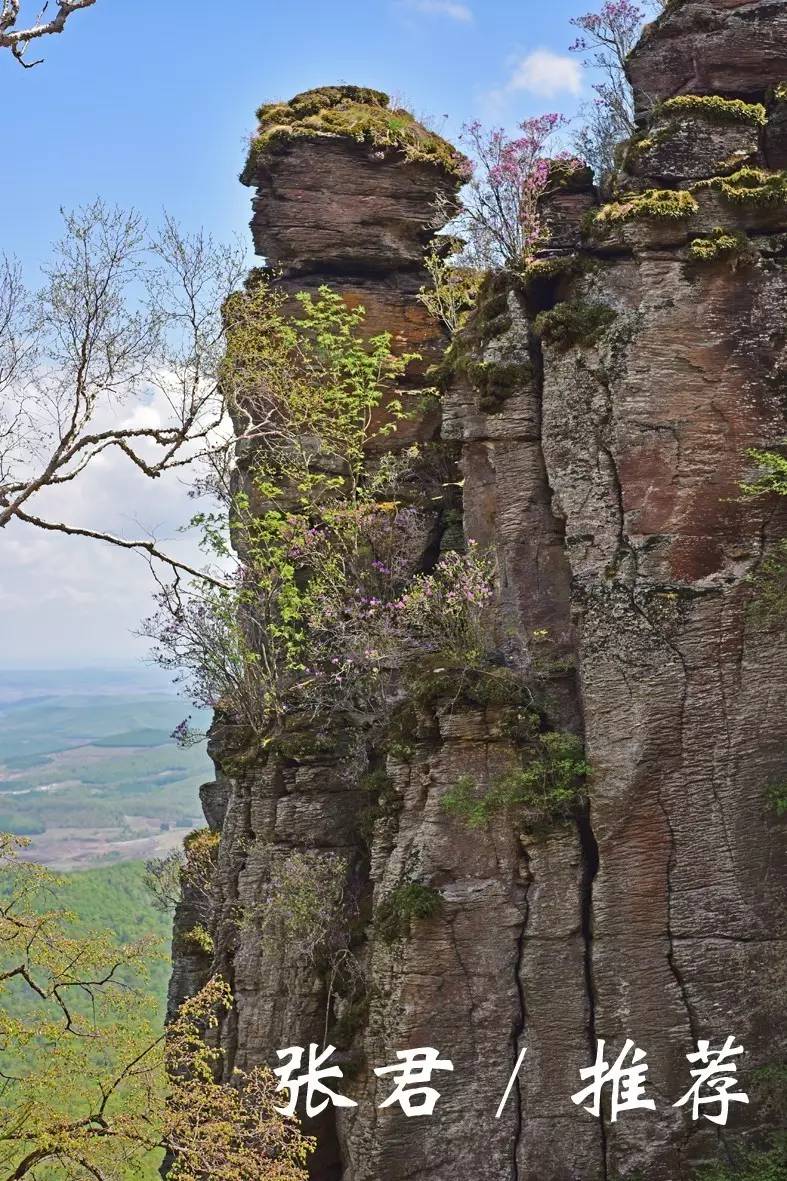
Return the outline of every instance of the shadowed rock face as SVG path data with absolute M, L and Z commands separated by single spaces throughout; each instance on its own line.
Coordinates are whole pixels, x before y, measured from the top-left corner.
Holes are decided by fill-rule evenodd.
M 525 679 L 541 676 L 552 725 L 584 737 L 592 772 L 590 802 L 572 821 L 540 834 L 509 814 L 473 830 L 446 814 L 440 799 L 465 775 L 483 787 L 518 761 L 503 707 L 414 702 L 408 752 L 387 752 L 388 785 L 372 828 L 350 721 L 328 736 L 316 725 L 271 753 L 217 725 L 211 745 L 220 780 L 205 796 L 209 820 L 222 831 L 212 919 L 218 969 L 232 982 L 236 1006 L 222 1033 L 229 1068 L 276 1062 L 276 1049 L 325 1041 L 327 988 L 292 952 L 268 946 L 253 923 L 237 925 L 238 906 L 253 914 L 273 869 L 295 849 L 342 854 L 363 915 L 373 915 L 413 873 L 443 897 L 438 914 L 411 920 L 405 937 L 388 942 L 371 920 L 355 946 L 370 985 L 361 1004 L 331 1004 L 326 1030 L 346 1075 L 340 1089 L 359 1105 L 321 1118 L 315 1181 L 453 1181 L 459 1175 L 491 1181 L 607 1181 L 639 1174 L 651 1181 L 690 1181 L 698 1162 L 718 1159 L 725 1141 L 773 1130 L 776 1118 L 751 1087 L 751 1069 L 782 1061 L 787 1047 L 787 832 L 765 800 L 767 786 L 787 782 L 787 648 L 784 625 L 769 626 L 751 611 L 762 566 L 787 531 L 784 500 L 740 498 L 739 483 L 752 475 L 746 452 L 784 437 L 787 370 L 787 200 L 742 200 L 717 186 L 700 188 L 680 218 L 632 212 L 625 202 L 655 181 L 683 187 L 712 177 L 725 135 L 683 115 L 671 151 L 669 136 L 623 180 L 624 204 L 596 219 L 588 184 L 554 195 L 546 212 L 552 270 L 491 279 L 468 335 L 478 360 L 518 373 L 516 383 L 480 391 L 458 366 L 441 408 L 408 427 L 413 438 L 442 442 L 463 484 L 464 530 L 497 556 L 503 657 Z M 281 262 L 288 290 L 329 282 L 370 311 L 370 331 L 385 327 L 427 355 L 440 353 L 441 333 L 416 298 L 435 192 L 454 194 L 457 180 L 436 165 L 365 153 L 356 142 L 323 135 L 297 140 L 260 166 L 254 227 L 258 251 Z M 633 57 L 632 74 L 641 90 L 691 43 L 695 75 L 709 76 L 735 54 L 733 19 L 758 29 L 723 93 L 754 94 L 784 48 L 782 4 L 702 5 L 688 1 L 671 9 Z M 653 1112 L 623 1112 L 616 1123 L 596 1120 L 570 1101 L 601 1037 L 613 1061 L 629 1036 L 647 1052 Z M 743 1072 L 753 1102 L 734 1107 L 726 1132 L 673 1105 L 692 1084 L 685 1056 L 703 1036 L 720 1045 L 730 1033 L 747 1049 Z M 431 1119 L 406 1119 L 398 1107 L 379 1109 L 392 1087 L 372 1070 L 419 1046 L 434 1046 L 455 1068 L 432 1079 L 442 1096 Z M 606 309 L 597 331 L 559 339 L 549 333 L 549 313 L 565 305 Z M 779 137 L 767 129 L 734 128 L 735 147 L 765 164 Z M 738 235 L 733 252 L 699 257 L 692 243 L 713 241 L 718 226 Z M 434 514 L 430 546 L 448 527 L 438 488 L 423 483 Z M 525 1067 L 498 1120 L 497 1109 L 519 1053 L 526 1046 Z M 189 964 L 175 978 L 187 990 Z
M 744 97 L 760 96 L 787 78 L 787 3 L 783 0 L 679 0 L 667 5 L 664 14 L 650 26 L 628 60 L 627 73 L 635 91 L 638 109 L 645 113 L 654 103 L 678 94 L 721 95 Z

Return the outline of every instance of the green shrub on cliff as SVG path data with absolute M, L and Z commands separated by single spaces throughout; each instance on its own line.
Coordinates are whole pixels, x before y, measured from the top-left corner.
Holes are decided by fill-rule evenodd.
M 603 304 L 574 300 L 558 303 L 553 309 L 539 313 L 533 323 L 534 333 L 544 341 L 555 346 L 560 351 L 564 351 L 573 346 L 592 346 L 615 319 L 617 314 L 614 310 Z
M 375 915 L 375 926 L 378 933 L 385 943 L 393 943 L 406 937 L 409 932 L 411 920 L 415 918 L 426 919 L 433 917 L 439 912 L 442 904 L 442 898 L 439 892 L 433 888 L 416 881 L 402 883 L 388 895 L 380 904 Z
M 521 818 L 526 828 L 535 829 L 560 823 L 568 819 L 585 798 L 585 780 L 588 770 L 581 741 L 574 736 L 563 732 L 548 732 L 537 736 L 523 754 L 523 764 L 495 777 L 487 788 L 479 788 L 470 776 L 463 776 L 442 797 L 442 806 L 447 813 L 456 817 L 470 828 L 481 828 L 495 816 L 507 811 L 513 811 Z

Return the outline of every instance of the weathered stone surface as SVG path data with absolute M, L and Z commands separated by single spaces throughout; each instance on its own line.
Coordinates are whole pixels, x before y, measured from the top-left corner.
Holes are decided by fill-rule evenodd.
M 737 489 L 746 472 L 746 450 L 784 431 L 783 408 L 772 376 L 787 363 L 781 344 L 766 329 L 787 300 L 787 267 L 764 264 L 742 273 L 719 267 L 690 275 L 677 257 L 618 261 L 583 282 L 583 294 L 616 307 L 620 316 L 597 347 L 558 354 L 545 349 L 543 447 L 557 511 L 563 514 L 578 611 L 578 642 L 588 753 L 595 770 L 591 812 L 600 862 L 593 888 L 595 1015 L 597 1033 L 618 1043 L 627 1030 L 650 1050 L 651 1078 L 663 1102 L 684 1092 L 686 1047 L 694 1038 L 739 1027 L 752 1063 L 770 1061 L 785 1030 L 785 835 L 766 814 L 764 787 L 784 775 L 787 725 L 784 708 L 769 711 L 768 702 L 787 696 L 787 646 L 751 624 L 747 578 L 785 527 L 773 504 L 741 501 Z M 649 1178 L 683 1177 L 684 1159 L 705 1152 L 701 1128 L 670 1126 L 668 1114 L 659 1125 L 622 1121 L 607 1133 L 610 1168 L 644 1168 Z M 730 950 L 726 971 L 717 975 L 719 945 Z M 760 972 L 763 954 L 781 968 Z
M 331 1039 L 346 1074 L 340 1089 L 360 1105 L 321 1118 L 314 1181 L 451 1181 L 460 1173 L 490 1181 L 615 1181 L 638 1173 L 650 1181 L 692 1181 L 697 1163 L 718 1156 L 716 1129 L 672 1106 L 690 1086 L 686 1057 L 698 1038 L 741 1040 L 747 1070 L 782 1060 L 787 1046 L 787 831 L 766 804 L 766 787 L 787 781 L 787 644 L 784 631 L 763 626 L 750 611 L 762 562 L 787 534 L 784 500 L 740 497 L 740 481 L 750 475 L 749 449 L 773 444 L 785 435 L 787 265 L 785 204 L 728 201 L 715 189 L 699 189 L 696 212 L 681 221 L 633 219 L 587 233 L 580 265 L 553 280 L 499 279 L 491 322 L 469 336 L 477 352 L 461 357 L 438 410 L 415 422 L 411 438 L 440 438 L 460 463 L 441 484 L 462 487 L 465 532 L 495 554 L 499 576 L 502 658 L 530 681 L 539 674 L 550 723 L 585 737 L 592 770 L 589 805 L 570 821 L 534 836 L 521 818 L 501 815 L 473 830 L 445 811 L 444 796 L 463 776 L 488 786 L 519 757 L 500 710 L 444 703 L 415 706 L 410 756 L 388 754 L 386 787 L 370 799 L 364 743 L 326 744 L 317 720 L 312 751 L 239 744 L 229 728 L 212 740 L 221 786 L 205 795 L 212 824 L 224 812 L 214 902 L 215 964 L 232 981 L 236 1007 L 221 1032 L 229 1069 L 276 1062 L 276 1049 Z M 289 291 L 329 280 L 369 309 L 369 330 L 393 329 L 405 347 L 437 355 L 440 335 L 417 300 L 426 179 L 411 166 L 367 159 L 358 146 L 323 136 L 288 147 L 263 193 L 257 217 L 258 249 L 284 260 Z M 348 884 L 359 904 L 351 947 L 369 987 L 359 1006 L 332 994 L 324 974 L 262 935 L 258 916 L 274 869 L 298 851 L 346 857 Z M 748 28 L 735 68 L 747 78 L 756 52 L 758 77 L 772 73 L 783 49 L 783 4 L 686 2 L 671 8 L 632 60 L 643 89 L 650 69 L 673 86 L 678 61 L 695 54 L 684 90 L 739 92 L 716 77 Z M 601 1123 L 570 1101 L 601 1037 L 615 1057 L 629 1036 L 649 1054 L 649 1091 L 658 1109 Z M 407 1119 L 398 1107 L 379 1109 L 391 1082 L 374 1074 L 401 1050 L 433 1045 L 455 1068 L 432 1080 L 442 1096 L 431 1119 Z M 564 300 L 613 312 L 593 338 L 550 343 L 536 336 L 534 316 Z M 732 143 L 726 133 L 698 146 L 681 134 L 658 165 L 669 185 L 688 186 Z M 379 922 L 387 900 L 415 880 L 439 895 L 439 909 L 390 937 Z M 584 190 L 558 209 L 549 250 L 573 248 L 591 195 Z M 688 258 L 688 243 L 721 228 L 746 236 L 744 252 L 706 262 Z M 774 1130 L 774 1113 L 753 1103 L 734 1112 L 729 1139 Z M 177 960 L 173 996 L 200 984 L 196 966 Z M 525 1068 L 498 1121 L 495 1115 L 518 1054 L 526 1046 Z M 415 205 L 396 188 L 403 175 L 414 177 Z M 436 506 L 428 546 L 439 541 L 443 509 Z M 428 380 L 421 367 L 409 379 L 414 390 Z M 337 191 L 348 208 L 344 234 Z M 368 201 L 375 177 L 382 199 Z
M 769 111 L 768 123 L 765 133 L 765 157 L 768 167 L 774 169 L 787 169 L 787 101 L 783 100 L 773 104 Z
M 440 197 L 452 207 L 458 181 L 434 165 L 410 162 L 394 151 L 384 152 L 348 138 L 325 136 L 294 139 L 261 159 L 255 178 L 258 194 L 254 201 L 252 228 L 258 253 L 263 254 L 271 266 L 284 267 L 290 274 L 314 271 L 389 274 L 398 270 L 420 269 L 425 248 L 441 219 L 437 204 Z
M 756 126 L 743 122 L 720 124 L 696 117 L 657 118 L 648 131 L 646 139 L 639 143 L 635 142 L 627 162 L 628 172 L 637 177 L 647 177 L 656 182 L 697 180 L 729 173 L 756 157 L 759 146 L 759 132 Z
M 763 97 L 767 90 L 787 78 L 787 3 L 783 0 L 680 0 L 667 6 L 663 14 L 648 29 L 628 59 L 627 73 L 634 88 L 639 110 L 645 114 L 655 103 L 678 94 L 723 95 L 734 97 Z

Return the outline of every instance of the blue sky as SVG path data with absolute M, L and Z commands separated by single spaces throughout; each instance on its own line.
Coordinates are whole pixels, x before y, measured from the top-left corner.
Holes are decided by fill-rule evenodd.
M 251 193 L 237 181 L 257 105 L 315 86 L 345 82 L 384 88 L 451 138 L 472 117 L 509 126 L 528 115 L 552 109 L 574 114 L 588 90 L 577 59 L 566 52 L 573 35 L 568 19 L 594 5 L 560 0 L 221 0 L 99 0 L 93 8 L 74 14 L 63 36 L 41 45 L 45 63 L 25 72 L 8 56 L 0 56 L 0 102 L 3 112 L 3 166 L 0 175 L 0 250 L 18 255 L 32 281 L 59 229 L 59 209 L 101 198 L 140 210 L 153 223 L 165 207 L 189 227 L 204 226 L 222 238 L 247 233 Z M 146 644 L 130 634 L 151 603 L 146 567 L 133 557 L 60 538 L 6 532 L 0 562 L 0 664 L 61 665 L 121 660 L 144 653 Z M 189 516 L 177 487 L 148 508 L 158 521 Z M 125 487 L 90 488 L 85 495 L 127 511 Z
M 573 34 L 568 19 L 585 8 L 572 0 L 332 0 L 99 0 L 93 8 L 74 14 L 64 35 L 42 46 L 46 61 L 34 70 L 24 71 L 9 57 L 0 61 L 0 100 L 4 114 L 4 163 L 0 185 L 0 244 L 34 265 L 57 230 L 57 210 L 98 196 L 138 208 L 155 220 L 162 205 L 183 219 L 226 234 L 246 229 L 250 193 L 236 182 L 255 109 L 262 102 L 290 96 L 312 86 L 343 82 L 374 86 L 402 96 L 417 113 L 428 113 L 451 135 L 468 119 L 496 115 L 503 124 L 545 109 L 576 110 L 579 98 L 567 88 L 579 62 L 552 63 L 554 94 L 549 94 L 550 58 L 531 80 L 536 91 L 521 87 L 501 96 L 522 61 L 539 49 L 564 56 Z

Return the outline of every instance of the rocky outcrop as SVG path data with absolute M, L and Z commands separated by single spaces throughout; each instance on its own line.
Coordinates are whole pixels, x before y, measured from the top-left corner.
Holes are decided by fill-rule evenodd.
M 332 1042 L 355 1108 L 327 1111 L 316 1123 L 315 1181 L 452 1181 L 459 1170 L 488 1181 L 690 1181 L 698 1164 L 775 1129 L 774 1109 L 758 1095 L 755 1071 L 782 1063 L 787 1045 L 787 833 L 767 800 L 768 788 L 787 781 L 787 645 L 784 630 L 753 610 L 763 575 L 787 531 L 784 499 L 740 496 L 752 466 L 749 450 L 776 445 L 786 430 L 787 184 L 773 169 L 782 140 L 778 97 L 753 110 L 781 68 L 783 4 L 671 4 L 631 59 L 638 92 L 722 98 L 662 108 L 629 148 L 617 201 L 599 209 L 586 173 L 571 174 L 552 193 L 544 218 L 552 234 L 542 256 L 520 274 L 488 277 L 472 321 L 448 354 L 441 409 L 425 412 L 389 445 L 414 438 L 441 451 L 440 478 L 423 476 L 419 494 L 432 515 L 423 561 L 446 545 L 456 512 L 451 490 L 461 485 L 464 532 L 496 557 L 502 694 L 445 691 L 446 669 L 410 697 L 396 742 L 370 748 L 349 716 L 330 729 L 295 724 L 272 744 L 240 739 L 221 723 L 213 737 L 219 784 L 206 794 L 208 819 L 222 831 L 213 898 L 214 964 L 232 983 L 236 1008 L 221 1033 L 229 1068 L 275 1062 L 280 1047 Z M 319 92 L 261 111 L 261 129 L 245 177 L 258 187 L 253 224 L 257 249 L 280 268 L 279 282 L 292 291 L 330 283 L 426 359 L 407 378 L 412 389 L 426 384 L 425 363 L 445 351 L 444 335 L 416 297 L 435 209 L 449 209 L 462 174 L 455 155 L 409 123 L 392 128 L 382 95 L 351 89 Z M 292 949 L 268 941 L 256 919 L 281 866 L 299 852 L 347 866 L 348 938 L 365 983 L 335 990 Z M 550 826 L 504 811 L 471 828 L 443 805 L 461 780 L 483 793 L 522 760 L 522 725 L 537 685 L 542 731 L 582 739 L 591 770 L 587 800 Z M 720 1044 L 731 1033 L 747 1050 L 741 1073 L 753 1099 L 721 1129 L 673 1105 L 691 1085 L 687 1056 L 701 1037 Z M 595 1118 L 570 1101 L 602 1038 L 614 1058 L 629 1036 L 648 1053 L 648 1091 L 658 1110 Z M 406 1119 L 399 1107 L 379 1109 L 391 1086 L 373 1073 L 401 1050 L 433 1045 L 455 1068 L 433 1080 L 442 1095 L 430 1119 Z M 397 911 L 403 890 L 416 882 L 428 906 Z M 523 1048 L 526 1062 L 498 1118 L 498 1106 Z
M 717 95 L 752 99 L 787 79 L 787 6 L 783 0 L 675 0 L 666 4 L 660 17 L 650 26 L 628 59 L 627 72 L 634 89 L 638 107 L 643 114 L 660 101 L 678 94 Z

